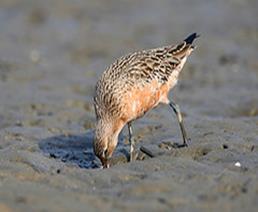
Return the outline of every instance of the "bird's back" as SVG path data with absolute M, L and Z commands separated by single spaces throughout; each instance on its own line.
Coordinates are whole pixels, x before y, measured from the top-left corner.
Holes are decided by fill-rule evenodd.
M 101 118 L 105 116 L 111 117 L 122 118 L 126 121 L 130 119 L 134 119 L 143 114 L 148 110 L 157 105 L 161 101 L 162 95 L 166 96 L 170 89 L 174 86 L 177 81 L 178 75 L 184 64 L 189 49 L 193 47 L 185 41 L 186 40 L 178 45 L 164 47 L 136 52 L 120 58 L 113 63 L 102 75 L 97 83 L 94 101 L 97 118 Z

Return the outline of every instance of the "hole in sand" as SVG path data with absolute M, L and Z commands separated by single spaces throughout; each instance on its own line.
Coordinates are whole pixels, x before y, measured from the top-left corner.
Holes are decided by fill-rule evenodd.
M 227 144 L 223 144 L 222 147 L 224 149 L 228 149 L 228 145 Z
M 202 158 L 202 157 L 207 155 L 208 153 L 212 151 L 212 149 L 207 147 L 196 147 L 198 148 L 194 148 L 190 151 L 192 156 L 193 160 L 198 160 Z

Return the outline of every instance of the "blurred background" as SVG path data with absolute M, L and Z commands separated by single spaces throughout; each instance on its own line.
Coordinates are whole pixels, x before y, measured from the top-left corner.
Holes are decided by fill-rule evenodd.
M 192 101 L 197 101 L 198 97 L 207 99 L 209 92 L 217 88 L 216 94 L 228 92 L 236 96 L 231 103 L 250 103 L 251 99 L 242 96 L 249 95 L 248 90 L 253 88 L 257 90 L 257 59 L 258 37 L 257 13 L 258 3 L 254 0 L 241 1 L 233 0 L 199 1 L 176 0 L 144 1 L 124 0 L 120 1 L 108 0 L 84 1 L 80 0 L 70 1 L 49 0 L 44 1 L 26 0 L 0 0 L 0 23 L 1 27 L 0 42 L 0 64 L 1 114 L 6 114 L 1 118 L 0 126 L 11 124 L 19 119 L 24 125 L 39 124 L 62 128 L 65 122 L 69 128 L 83 126 L 87 128 L 92 127 L 94 116 L 91 99 L 97 78 L 113 60 L 129 52 L 177 43 L 193 32 L 201 33 L 201 37 L 196 43 L 198 47 L 189 60 L 182 74 L 180 83 L 177 89 L 183 90 L 179 97 L 183 102 Z M 220 115 L 230 112 L 219 109 L 225 104 L 215 106 L 213 102 L 208 112 Z M 54 119 L 34 116 L 31 111 L 47 114 Z M 194 92 L 200 93 L 197 98 L 190 100 Z M 250 108 L 253 113 L 257 114 L 257 110 Z M 215 100 L 216 96 L 210 97 Z
M 219 208 L 222 203 L 213 198 L 199 199 L 196 195 L 192 196 L 198 189 L 208 195 L 214 190 L 214 196 L 220 200 L 219 191 L 212 188 L 214 182 L 202 168 L 208 163 L 213 164 L 218 172 L 227 168 L 233 161 L 245 158 L 247 166 L 257 173 L 258 102 L 258 0 L 157 0 L 41 0 L 0 0 L 0 159 L 0 180 L 8 180 L 0 186 L 0 198 L 12 204 L 24 203 L 31 209 L 30 199 L 36 194 L 41 198 L 35 206 L 48 204 L 57 209 L 56 201 L 63 202 L 59 206 L 65 207 L 80 206 L 82 198 L 91 193 L 96 204 L 97 209 L 98 195 L 105 195 L 103 201 L 112 202 L 111 198 L 115 191 L 123 191 L 123 184 L 137 187 L 138 179 L 142 182 L 149 170 L 152 176 L 152 169 L 146 161 L 144 168 L 132 168 L 137 174 L 132 174 L 127 168 L 135 165 L 119 167 L 119 173 L 123 172 L 128 178 L 119 178 L 120 185 L 112 184 L 112 171 L 105 172 L 105 180 L 97 171 L 87 177 L 84 169 L 73 169 L 60 161 L 67 161 L 66 157 L 71 157 L 68 161 L 87 169 L 92 166 L 84 160 L 92 160 L 92 132 L 95 122 L 95 117 L 92 99 L 96 82 L 101 73 L 117 58 L 131 52 L 179 43 L 191 33 L 196 32 L 202 35 L 196 42 L 197 48 L 189 58 L 183 70 L 178 84 L 173 90 L 170 97 L 181 106 L 189 136 L 192 138 L 193 148 L 187 153 L 181 153 L 180 159 L 194 169 L 191 176 L 196 176 L 195 180 L 202 179 L 209 188 L 205 192 L 193 180 L 191 185 L 199 187 L 191 190 L 189 184 L 176 179 L 190 179 L 190 174 L 179 169 L 180 177 L 176 175 L 166 181 L 179 183 L 170 187 L 178 191 L 181 187 L 185 189 L 180 191 L 183 197 L 181 203 L 192 209 L 192 201 L 213 201 Z M 152 111 L 134 124 L 134 135 L 138 144 L 157 146 L 159 141 L 181 141 L 181 135 L 175 118 L 168 107 L 162 106 Z M 64 167 L 67 172 L 62 179 L 56 178 L 50 174 L 53 167 Z M 221 145 L 225 143 L 234 144 L 234 150 L 230 154 L 222 151 Z M 231 201 L 231 193 L 239 190 L 223 190 L 227 188 L 222 182 L 221 187 L 227 198 L 220 201 Z M 69 200 L 61 198 L 63 185 L 67 185 L 66 189 Z M 156 176 L 152 179 L 160 179 L 165 182 L 169 174 Z M 257 178 L 250 178 L 254 179 L 248 188 L 257 188 Z M 50 200 L 47 193 L 50 187 L 56 195 Z M 225 181 L 230 187 L 232 182 L 238 182 L 229 177 Z M 125 149 L 127 131 L 120 145 Z M 143 208 L 156 203 L 143 198 L 149 204 L 144 204 Z M 196 157 L 202 166 L 192 164 Z M 199 178 L 199 173 L 205 173 L 208 178 Z M 212 155 L 206 152 L 207 146 L 213 150 Z M 38 184 L 44 185 L 41 191 L 36 188 Z M 96 174 L 100 182 L 95 183 Z M 93 192 L 91 185 L 98 189 Z M 24 197 L 27 191 L 30 198 Z M 244 205 L 239 199 L 237 204 Z M 139 174 L 143 169 L 147 173 Z M 193 149 L 205 147 L 206 149 Z

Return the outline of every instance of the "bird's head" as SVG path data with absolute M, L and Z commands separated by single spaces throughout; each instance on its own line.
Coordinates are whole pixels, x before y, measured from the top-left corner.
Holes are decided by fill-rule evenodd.
M 109 123 L 110 124 L 106 124 L 101 120 L 100 119 L 97 123 L 96 128 L 94 140 L 93 145 L 94 152 L 97 157 L 98 157 L 102 164 L 103 168 L 109 168 L 110 164 L 110 159 L 113 153 L 118 141 L 118 133 L 120 132 L 114 132 L 113 127 L 113 125 Z
M 110 156 L 108 154 L 108 138 L 100 138 L 96 136 L 95 135 L 93 146 L 94 152 L 95 154 L 99 159 L 100 160 L 103 167 L 104 168 L 109 168 L 109 160 Z

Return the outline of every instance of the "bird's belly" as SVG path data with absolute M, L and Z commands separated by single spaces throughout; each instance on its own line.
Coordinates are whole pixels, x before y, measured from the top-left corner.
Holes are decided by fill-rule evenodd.
M 158 105 L 160 103 L 166 103 L 167 105 L 168 101 L 167 95 L 169 91 L 169 87 L 167 85 L 161 86 L 158 87 L 157 82 L 156 84 L 152 84 L 144 87 L 140 89 L 139 88 L 134 89 L 127 95 L 126 96 L 127 101 L 126 102 L 126 112 L 123 114 L 126 114 L 126 118 L 124 118 L 128 121 L 136 119 L 142 116 L 148 111 L 152 109 Z

